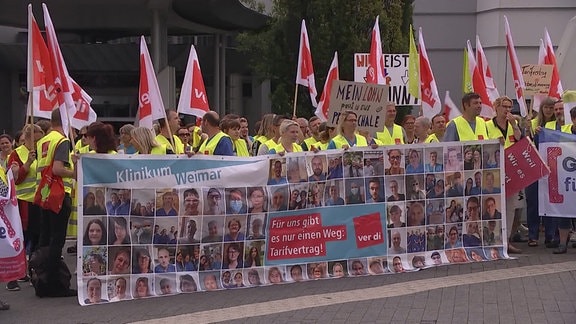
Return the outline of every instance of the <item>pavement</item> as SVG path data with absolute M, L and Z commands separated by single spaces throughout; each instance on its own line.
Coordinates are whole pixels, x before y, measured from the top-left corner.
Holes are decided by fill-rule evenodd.
M 0 299 L 10 303 L 12 309 L 0 312 L 0 323 L 140 323 L 144 324 L 169 323 L 379 323 L 576 323 L 576 249 L 570 248 L 565 255 L 553 255 L 551 249 L 545 249 L 542 241 L 539 247 L 529 248 L 526 243 L 515 243 L 525 252 L 514 259 L 443 266 L 410 273 L 322 280 L 254 288 L 187 294 L 81 307 L 75 298 L 36 298 L 32 287 L 21 282 L 22 290 L 14 293 L 0 288 Z M 75 255 L 65 255 L 65 259 L 74 269 Z

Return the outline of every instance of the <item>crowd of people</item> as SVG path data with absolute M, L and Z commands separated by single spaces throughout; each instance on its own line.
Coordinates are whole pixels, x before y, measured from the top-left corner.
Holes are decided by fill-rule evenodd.
M 292 152 L 310 151 L 327 153 L 331 150 L 355 147 L 387 148 L 394 145 L 499 139 L 505 149 L 525 136 L 532 136 L 538 144 L 538 134 L 543 127 L 576 134 L 576 126 L 564 123 L 562 102 L 548 98 L 542 102 L 537 116 L 527 123 L 511 113 L 513 101 L 505 96 L 494 101 L 495 117 L 488 121 L 480 117 L 481 105 L 480 95 L 469 93 L 462 97 L 462 115 L 450 121 L 440 114 L 431 118 L 408 115 L 396 125 L 397 110 L 394 103 L 388 101 L 384 113 L 384 128 L 375 134 L 357 129 L 357 114 L 353 111 L 342 111 L 337 126 L 330 126 L 316 117 L 308 119 L 266 113 L 256 124 L 253 137 L 246 118 L 232 114 L 221 117 L 215 112 L 207 112 L 198 124 L 183 125 L 176 110 L 166 110 L 166 119 L 160 119 L 153 129 L 128 124 L 120 127 L 118 137 L 111 125 L 98 121 L 80 129 L 76 143 L 71 143 L 65 135 L 57 108 L 49 120 L 26 125 L 13 139 L 7 134 L 0 135 L 0 164 L 4 170 L 12 169 L 16 178 L 18 199 L 28 254 L 46 246 L 50 260 L 45 267 L 50 275 L 47 296 L 73 296 L 78 292 L 57 283 L 57 263 L 62 252 L 70 219 L 75 202 L 72 195 L 76 170 L 74 166 L 80 154 L 185 154 L 191 157 L 197 154 L 246 157 L 273 154 L 288 158 Z M 206 192 L 204 215 L 259 213 L 276 210 L 294 210 L 322 206 L 384 202 L 403 202 L 388 207 L 389 250 L 396 254 L 407 253 L 404 243 L 410 252 L 447 248 L 476 247 L 487 241 L 492 245 L 499 239 L 495 225 L 502 215 L 493 196 L 483 196 L 502 192 L 498 180 L 504 167 L 500 163 L 500 149 L 484 153 L 481 144 L 465 145 L 463 152 L 450 148 L 447 152 L 416 149 L 403 150 L 392 148 L 386 150 L 387 163 L 367 155 L 341 155 L 324 161 L 311 157 L 309 174 L 303 174 L 301 164 L 289 163 L 287 168 L 279 159 L 271 163 L 269 185 L 304 182 L 323 182 L 331 179 L 422 174 L 422 177 L 391 178 L 386 183 L 376 178 L 361 184 L 351 181 L 349 186 L 324 186 L 297 187 L 289 192 L 270 193 L 270 203 L 261 202 L 267 195 L 261 187 L 223 193 L 214 187 Z M 136 241 L 167 245 L 185 243 L 197 243 L 196 224 L 192 219 L 179 227 L 151 229 L 144 219 L 148 216 L 178 216 L 174 200 L 179 198 L 171 192 L 130 205 L 130 190 L 118 190 L 110 193 L 97 190 L 84 195 L 84 215 L 141 216 L 131 226 L 123 216 L 106 223 L 96 218 L 85 228 L 84 245 L 121 245 Z M 138 273 L 192 270 L 234 269 L 261 265 L 260 252 L 255 246 L 244 254 L 243 245 L 228 243 L 225 248 L 205 256 L 197 249 L 161 249 L 157 251 L 158 265 L 152 267 L 150 252 L 145 249 L 131 256 L 120 248 L 113 257 L 114 265 L 109 267 L 114 274 L 125 274 L 137 268 Z M 46 167 L 64 180 L 65 196 L 59 213 L 34 205 L 35 187 Z M 566 218 L 543 217 L 546 247 L 556 248 L 553 253 L 566 253 L 572 222 Z M 541 219 L 538 213 L 537 182 L 526 189 L 529 238 L 528 246 L 538 246 Z M 230 232 L 223 237 L 209 229 L 207 236 L 198 238 L 203 242 L 242 241 L 250 234 L 263 239 L 263 234 L 239 231 L 243 224 L 237 219 L 230 219 L 227 225 Z M 83 274 L 89 277 L 105 273 L 107 268 L 100 254 L 89 255 Z M 186 215 L 200 215 L 198 203 L 201 193 L 189 188 L 182 196 Z M 520 226 L 511 197 L 502 208 L 506 208 L 508 240 Z M 91 277 L 87 282 L 87 304 L 107 301 L 99 296 L 103 283 Z M 218 278 L 228 287 L 242 287 L 242 272 L 226 271 L 226 279 Z M 146 296 L 149 288 L 144 279 L 134 283 L 135 294 Z M 327 265 L 308 268 L 312 278 L 325 276 Z M 391 261 L 393 272 L 403 272 L 406 265 L 399 256 Z M 269 269 L 269 281 L 275 283 L 284 280 L 280 271 Z M 126 294 L 126 278 L 117 278 L 118 297 Z M 453 198 L 449 201 L 424 206 L 424 199 Z M 490 259 L 476 250 L 468 251 L 470 259 Z M 360 273 L 366 265 L 361 263 L 349 268 L 349 273 Z M 202 286 L 212 287 L 212 276 L 203 276 Z M 19 290 L 18 280 L 7 284 L 8 290 Z M 430 225 L 426 230 L 412 229 L 407 233 L 405 227 Z M 512 244 L 508 244 L 508 253 L 522 253 Z M 449 176 L 436 178 L 438 172 L 453 171 Z M 426 263 L 422 255 L 412 263 L 420 265 Z M 256 272 L 246 274 L 250 279 L 264 274 Z M 164 281 L 165 291 L 176 283 Z M 194 279 L 185 277 L 179 284 L 187 287 L 186 282 Z M 224 193 L 229 204 L 218 203 Z M 465 253 L 448 259 L 467 259 Z M 263 219 L 258 219 L 252 226 L 263 226 Z M 572 122 L 576 121 L 576 109 L 571 112 Z M 441 226 L 444 221 L 458 226 Z M 113 235 L 103 235 L 107 227 Z M 480 212 L 480 203 L 486 208 Z M 389 191 L 384 195 L 385 184 Z

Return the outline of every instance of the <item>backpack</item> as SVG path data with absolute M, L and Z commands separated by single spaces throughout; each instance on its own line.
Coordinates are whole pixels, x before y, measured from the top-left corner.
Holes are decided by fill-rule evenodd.
M 31 282 L 35 290 L 36 297 L 54 297 L 67 296 L 70 290 L 70 283 L 72 276 L 70 271 L 64 261 L 60 257 L 58 260 L 56 277 L 50 281 L 49 275 L 46 270 L 46 266 L 48 262 L 49 251 L 49 247 L 42 247 L 37 250 L 29 261 L 29 269 L 31 276 Z

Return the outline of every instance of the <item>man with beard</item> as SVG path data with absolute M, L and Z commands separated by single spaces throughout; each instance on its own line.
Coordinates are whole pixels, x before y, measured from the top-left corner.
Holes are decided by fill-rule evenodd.
M 324 172 L 323 171 L 324 168 L 322 158 L 319 156 L 314 156 L 311 161 L 311 165 L 313 173 L 309 178 L 309 182 L 316 181 L 324 181 L 326 180 L 326 176 Z

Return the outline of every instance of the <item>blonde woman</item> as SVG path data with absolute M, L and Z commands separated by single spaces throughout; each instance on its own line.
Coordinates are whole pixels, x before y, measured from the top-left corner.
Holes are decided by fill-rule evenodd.
M 148 128 L 144 127 L 137 127 L 132 130 L 130 135 L 132 136 L 131 142 L 134 146 L 139 154 L 153 154 L 157 155 L 174 154 L 172 150 L 165 145 L 160 144 L 156 141 L 155 136 L 152 130 Z
M 300 128 L 298 123 L 292 120 L 284 119 L 280 125 L 280 137 L 278 141 L 278 144 L 270 148 L 269 154 L 278 154 L 282 155 L 285 153 L 298 152 L 302 152 L 302 147 L 298 143 L 300 132 Z
M 348 110 L 341 113 L 339 117 L 338 127 L 337 127 L 339 134 L 332 139 L 328 145 L 327 149 L 346 149 L 350 147 L 364 147 L 369 146 L 366 139 L 363 135 L 356 134 L 357 122 L 357 116 L 355 112 Z

